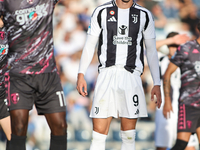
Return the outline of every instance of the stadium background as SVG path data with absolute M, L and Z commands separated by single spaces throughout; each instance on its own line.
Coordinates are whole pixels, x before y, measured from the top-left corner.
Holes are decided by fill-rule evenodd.
M 87 98 L 81 97 L 76 90 L 76 82 L 79 62 L 86 37 L 87 28 L 90 22 L 90 17 L 95 7 L 110 0 L 62 0 L 55 8 L 53 25 L 54 27 L 54 36 L 55 54 L 57 65 L 59 69 L 61 79 L 67 104 L 68 139 L 68 150 L 88 150 L 90 145 L 92 129 L 92 123 L 89 117 L 89 112 L 91 105 L 95 83 L 98 72 L 97 70 L 98 62 L 96 53 L 86 73 L 85 78 L 88 84 L 88 92 L 89 94 Z M 200 15 L 200 0 L 136 0 L 138 4 L 147 8 L 151 11 L 155 19 L 156 34 L 157 40 L 164 39 L 169 32 L 176 31 L 182 34 L 186 34 L 193 39 L 198 36 L 194 26 L 197 22 Z M 137 124 L 136 143 L 136 150 L 155 150 L 154 141 L 154 133 L 155 125 L 154 120 L 155 108 L 155 104 L 150 101 L 150 91 L 153 85 L 147 63 L 145 62 L 145 70 L 142 76 L 143 85 L 145 93 L 149 117 L 145 118 L 140 118 Z M 44 116 L 38 116 L 34 107 L 30 112 L 30 116 L 27 137 L 27 150 L 48 150 L 50 136 L 50 132 Z M 107 139 L 106 150 L 120 150 L 121 143 L 120 132 L 120 123 L 118 119 L 113 119 Z M 5 149 L 6 137 L 2 130 L 0 130 L 0 150 Z M 164 46 L 159 49 L 159 57 L 168 53 L 166 46 Z

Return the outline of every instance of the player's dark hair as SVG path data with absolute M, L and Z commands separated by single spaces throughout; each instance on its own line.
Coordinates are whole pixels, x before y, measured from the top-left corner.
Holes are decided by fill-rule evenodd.
M 177 32 L 170 32 L 167 36 L 166 38 L 175 37 L 173 36 L 180 34 Z M 170 44 L 172 45 L 168 45 L 168 47 L 178 47 L 180 45 L 174 44 Z

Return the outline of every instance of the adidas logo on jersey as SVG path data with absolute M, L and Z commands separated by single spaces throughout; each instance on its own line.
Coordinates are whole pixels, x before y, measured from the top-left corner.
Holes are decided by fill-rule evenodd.
M 116 18 L 113 16 L 109 19 L 108 18 L 108 22 L 117 22 Z

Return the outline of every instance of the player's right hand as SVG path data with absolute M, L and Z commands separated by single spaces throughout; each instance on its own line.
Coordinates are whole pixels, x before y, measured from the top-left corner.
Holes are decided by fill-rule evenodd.
M 163 108 L 163 114 L 166 119 L 169 119 L 170 117 L 171 112 L 173 112 L 172 104 L 171 103 L 171 99 L 169 98 L 165 98 L 165 102 Z
M 78 74 L 77 85 L 77 89 L 80 95 L 85 96 L 83 97 L 87 96 L 87 84 L 84 78 L 84 75 L 81 73 Z

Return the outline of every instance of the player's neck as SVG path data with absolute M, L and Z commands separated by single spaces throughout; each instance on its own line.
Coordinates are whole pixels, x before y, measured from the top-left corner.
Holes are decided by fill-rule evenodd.
M 125 9 L 126 9 L 130 8 L 133 4 L 133 0 L 131 0 L 128 2 L 127 3 L 122 1 L 123 0 L 116 0 L 116 5 L 117 3 L 118 8 Z

